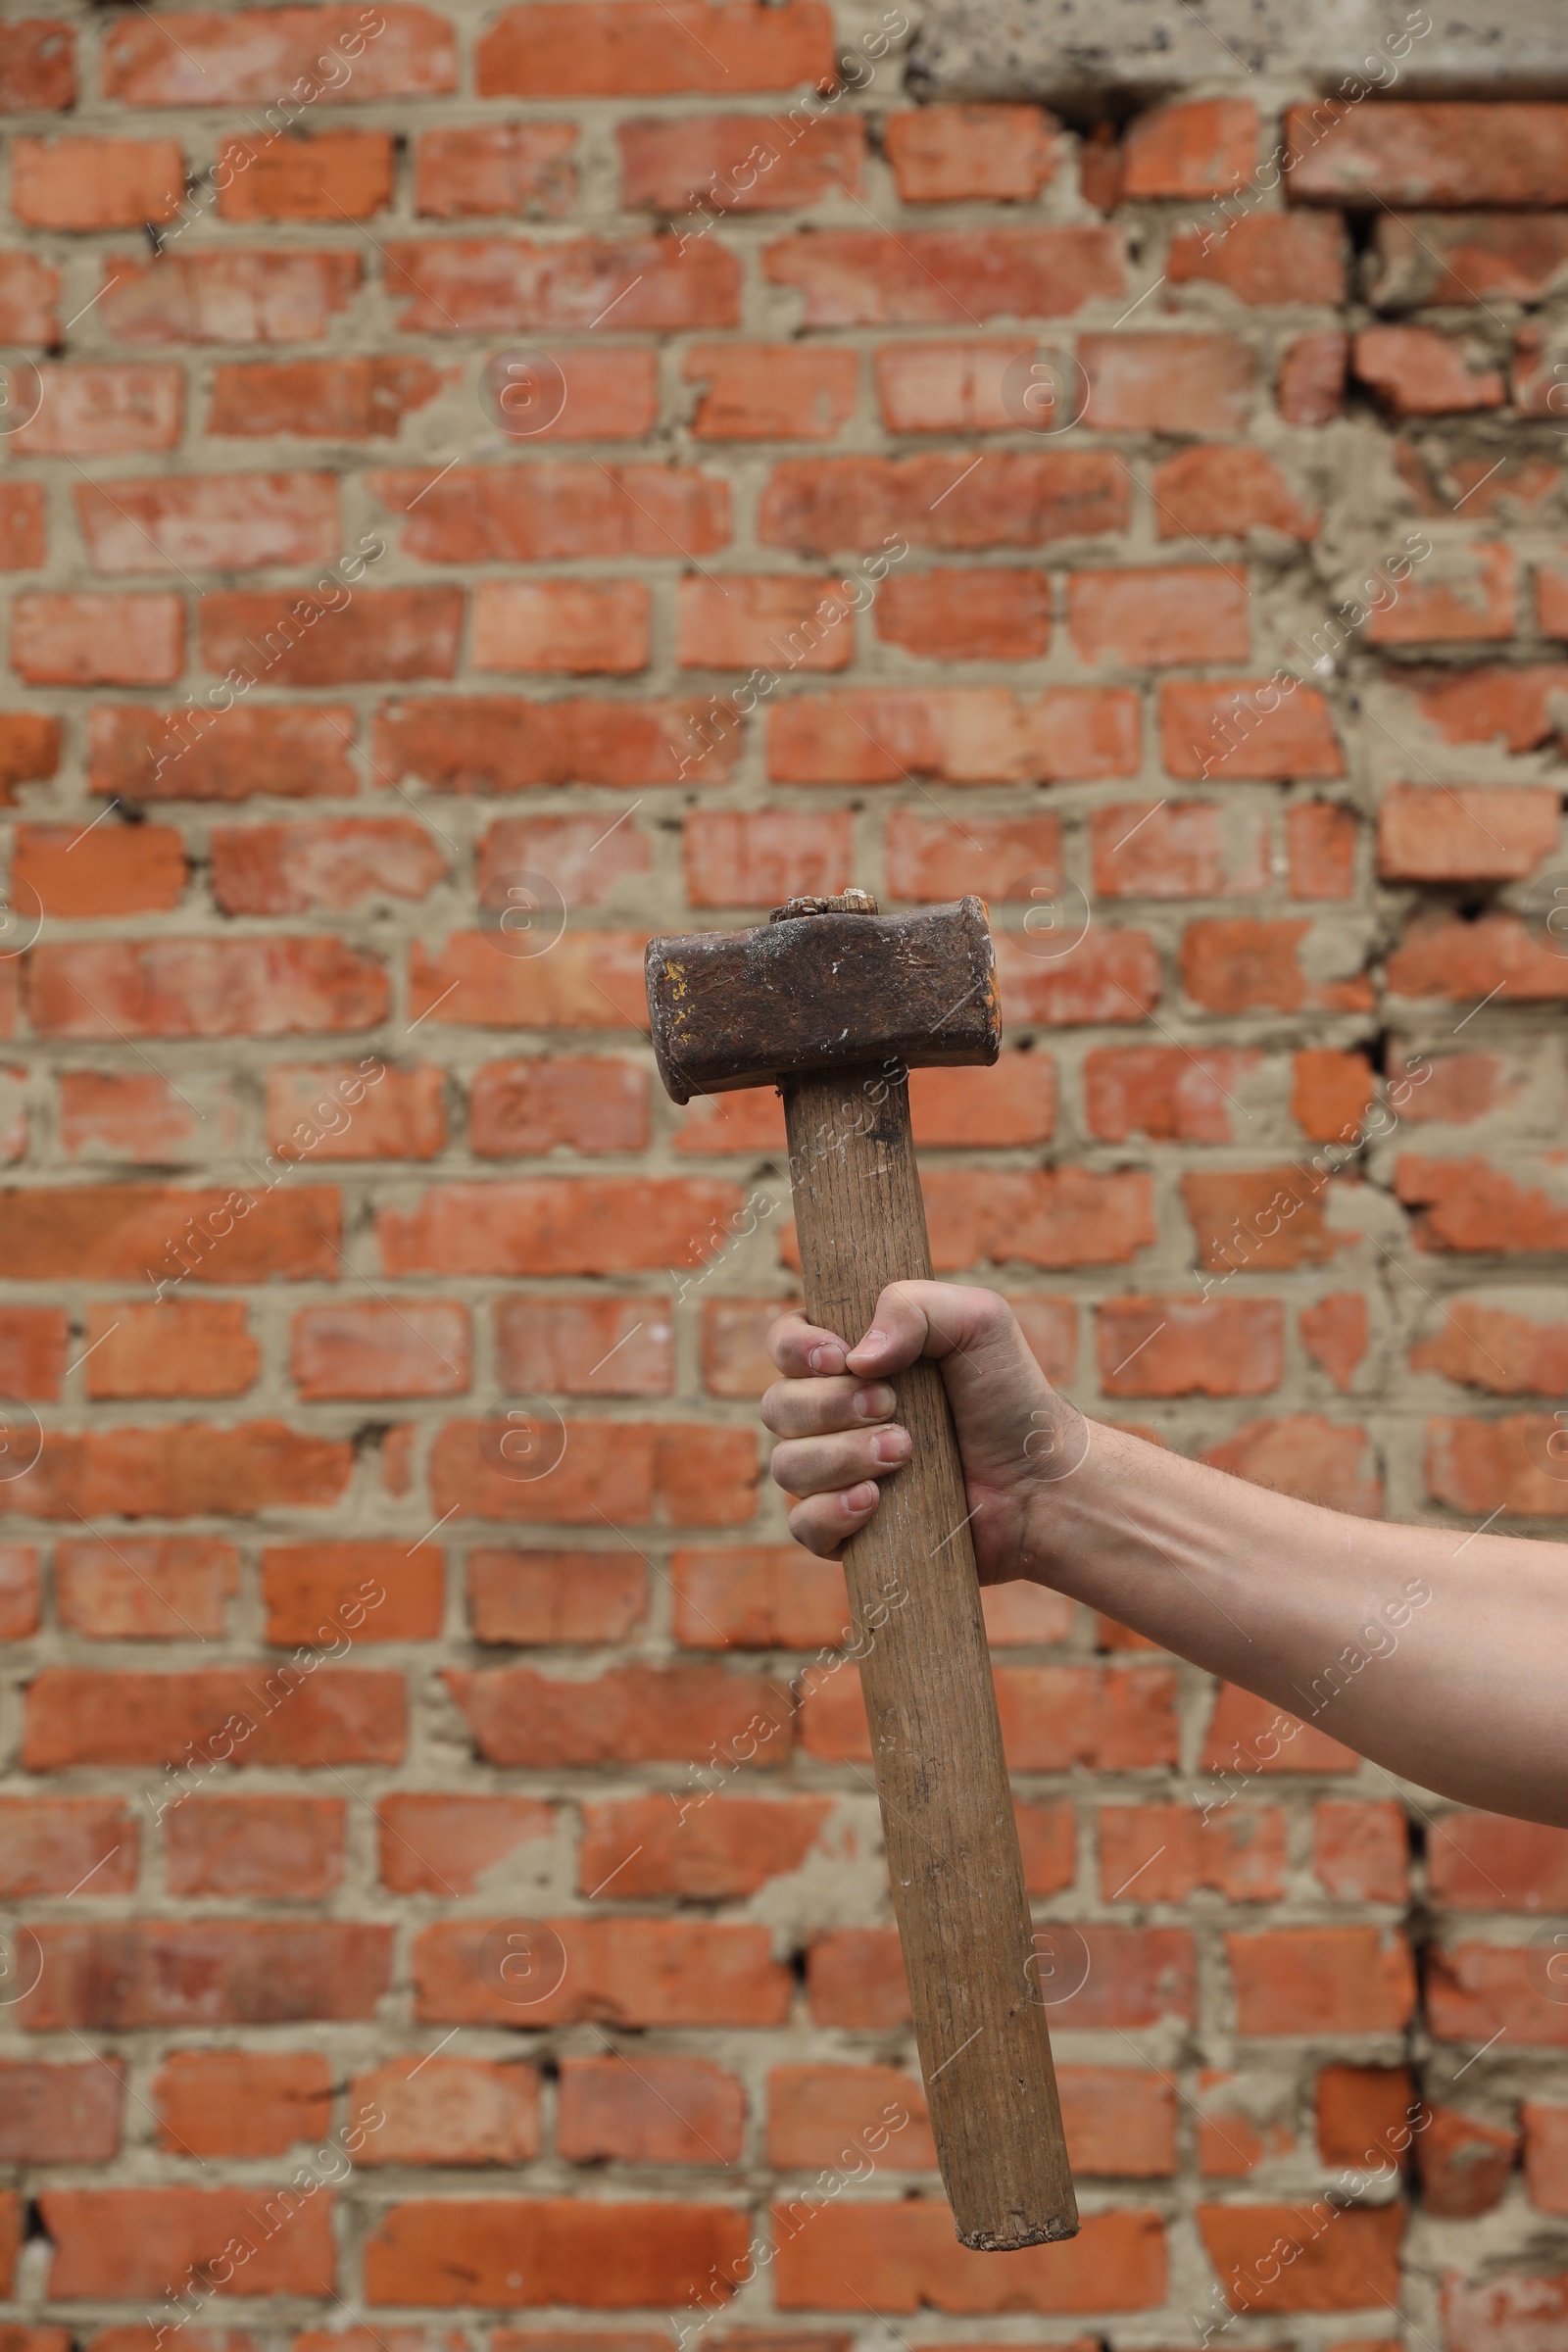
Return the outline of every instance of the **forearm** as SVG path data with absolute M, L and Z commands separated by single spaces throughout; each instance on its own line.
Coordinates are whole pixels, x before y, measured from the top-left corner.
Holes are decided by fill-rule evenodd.
M 1088 1602 L 1183 1657 L 1264 1696 L 1420 1786 L 1491 1809 L 1568 1826 L 1568 1752 L 1560 1736 L 1568 1675 L 1568 1545 L 1365 1521 L 1279 1495 L 1100 1425 L 1090 1425 L 1089 1452 L 1076 1472 L 1037 1489 L 1027 1511 L 1020 1572 Z

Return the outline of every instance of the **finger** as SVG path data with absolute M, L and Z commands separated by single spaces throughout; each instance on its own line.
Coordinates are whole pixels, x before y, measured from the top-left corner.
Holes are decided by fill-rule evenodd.
M 896 1409 L 896 1394 L 891 1386 L 881 1383 L 866 1383 L 848 1375 L 829 1379 L 813 1378 L 776 1383 L 762 1396 L 760 1410 L 764 1426 L 776 1436 L 787 1438 L 808 1437 L 857 1429 L 888 1420 Z
M 908 1459 L 911 1448 L 908 1433 L 895 1425 L 868 1432 L 783 1441 L 774 1448 L 770 1468 L 774 1483 L 797 1497 L 853 1488 L 868 1478 L 885 1477 Z
M 777 1369 L 788 1378 L 842 1374 L 847 1366 L 848 1343 L 834 1334 L 810 1324 L 799 1308 L 791 1308 L 771 1326 L 766 1339 L 766 1349 Z
M 819 1494 L 797 1502 L 788 1514 L 788 1526 L 794 1541 L 820 1557 L 836 1557 L 844 1542 L 872 1516 L 880 1499 L 880 1489 L 872 1482 L 867 1482 L 834 1494 Z

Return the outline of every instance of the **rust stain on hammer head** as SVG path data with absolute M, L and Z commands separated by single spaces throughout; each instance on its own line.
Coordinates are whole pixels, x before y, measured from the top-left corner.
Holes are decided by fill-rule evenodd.
M 883 1062 L 910 1066 L 994 1063 L 1001 1044 L 1000 997 L 985 905 L 974 897 L 902 915 L 879 915 L 866 893 L 846 893 L 839 900 L 790 902 L 762 928 L 654 939 L 646 952 L 646 981 L 654 1044 L 662 1082 L 674 1100 L 766 1084 L 777 1078 Z

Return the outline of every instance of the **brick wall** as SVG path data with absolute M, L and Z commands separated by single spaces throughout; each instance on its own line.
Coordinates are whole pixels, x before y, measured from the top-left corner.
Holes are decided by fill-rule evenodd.
M 14 2352 L 203 2346 L 650 2347 L 671 2309 L 721 2341 L 973 2343 L 1197 2344 L 1234 2304 L 1241 2344 L 1446 2343 L 1451 2352 L 1563 2352 L 1568 2312 L 1568 2012 L 1537 1921 L 1568 1909 L 1564 1836 L 1447 1809 L 1042 1592 L 1000 1591 L 988 1606 L 1030 1884 L 1083 1984 L 1054 2014 L 1086 2227 L 1074 2246 L 998 2260 L 959 2254 L 938 2196 L 892 1933 L 839 1575 L 788 1547 L 754 1425 L 764 1322 L 793 1282 L 776 1103 L 750 1096 L 671 1110 L 639 1029 L 642 940 L 854 880 L 900 904 L 983 891 L 1001 938 L 1008 1037 L 1001 1068 L 915 1081 L 938 1261 L 1015 1298 L 1042 1361 L 1094 1413 L 1343 1510 L 1561 1530 L 1568 1226 L 1556 889 L 1568 611 L 1556 318 L 1568 258 L 1568 108 L 1262 93 L 1069 128 L 1030 106 L 919 106 L 876 13 L 633 1 L 454 12 L 382 4 L 220 14 L 80 6 L 0 27 L 11 129 L 0 339 L 14 349 L 0 502 L 11 599 L 1 746 L 12 881 L 1 1002 L 0 1387 L 12 1396 L 0 1605 L 12 1648 L 3 1721 L 0 2270 Z

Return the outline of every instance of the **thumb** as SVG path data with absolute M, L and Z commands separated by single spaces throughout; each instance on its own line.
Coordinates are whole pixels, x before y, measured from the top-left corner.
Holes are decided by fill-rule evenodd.
M 1001 1379 L 1016 1385 L 1020 1377 L 1047 1393 L 1047 1384 L 1006 1301 L 989 1290 L 920 1281 L 888 1285 L 879 1297 L 871 1327 L 847 1355 L 847 1368 L 857 1376 L 882 1378 L 903 1369 L 923 1355 L 944 1361 L 945 1377 L 956 1408 L 982 1388 Z

